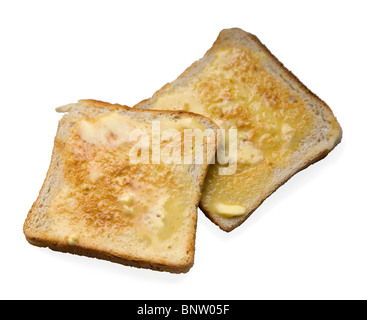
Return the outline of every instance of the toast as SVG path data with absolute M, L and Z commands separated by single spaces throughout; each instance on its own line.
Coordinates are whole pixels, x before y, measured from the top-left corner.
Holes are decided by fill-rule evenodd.
M 222 146 L 225 150 L 229 150 L 228 134 L 231 128 L 237 130 L 237 144 L 236 169 L 230 174 L 220 174 L 220 169 L 226 165 L 217 161 L 209 170 L 205 183 L 200 204 L 202 211 L 223 230 L 230 231 L 242 224 L 259 205 L 280 186 L 296 173 L 324 157 L 342 140 L 342 129 L 328 106 L 307 88 L 287 69 L 272 54 L 255 36 L 239 28 L 222 30 L 214 44 L 201 59 L 195 62 L 174 81 L 165 85 L 150 98 L 137 104 L 134 109 L 183 110 L 198 113 L 210 118 L 220 126 L 227 134 Z
M 181 164 L 177 162 L 159 161 L 151 164 L 153 138 L 152 123 L 160 122 L 162 132 L 164 128 L 175 128 L 179 138 L 185 129 L 216 130 L 217 126 L 210 120 L 202 116 L 186 112 L 179 112 L 133 110 L 127 107 L 93 100 L 80 100 L 79 102 L 58 108 L 57 111 L 66 113 L 60 121 L 55 139 L 51 162 L 47 175 L 38 197 L 28 214 L 24 226 L 24 233 L 29 243 L 37 246 L 48 247 L 54 250 L 103 259 L 131 266 L 175 273 L 187 272 L 193 264 L 194 257 L 197 215 L 197 208 L 209 161 L 215 154 L 215 144 L 208 144 L 204 140 L 204 159 L 201 164 L 194 156 L 192 164 Z M 160 147 L 173 141 L 167 137 L 158 141 Z M 175 140 L 179 147 L 179 157 L 181 157 L 181 140 Z M 143 154 L 148 155 L 148 159 L 143 159 Z

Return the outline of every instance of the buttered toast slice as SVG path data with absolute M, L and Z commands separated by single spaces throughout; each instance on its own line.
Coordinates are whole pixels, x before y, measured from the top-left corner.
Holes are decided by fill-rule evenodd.
M 230 29 L 222 31 L 212 47 L 203 58 L 196 62 L 174 81 L 166 85 L 154 94 L 152 98 L 141 102 L 133 108 L 164 110 L 184 110 L 198 113 L 213 119 L 227 135 L 223 138 L 224 148 L 229 154 L 229 162 L 218 162 L 210 168 L 204 186 L 200 207 L 207 216 L 223 230 L 230 231 L 238 226 L 272 193 L 293 175 L 302 169 L 326 156 L 341 140 L 342 130 L 329 107 L 308 89 L 270 53 L 268 49 L 253 35 L 238 29 Z M 237 131 L 237 153 L 230 154 L 230 147 L 235 144 L 228 139 L 230 130 Z M 220 170 L 230 166 L 232 160 L 232 170 Z
M 24 231 L 26 238 L 31 244 L 50 247 L 55 250 L 94 257 L 133 266 L 176 273 L 187 272 L 193 265 L 198 204 L 201 190 L 208 167 L 208 160 L 215 155 L 215 144 L 210 145 L 203 141 L 204 161 L 198 162 L 193 154 L 193 163 L 180 163 L 182 140 L 179 139 L 184 131 L 189 129 L 202 130 L 216 130 L 217 126 L 210 120 L 199 115 L 185 112 L 177 112 L 133 110 L 127 107 L 91 100 L 82 100 L 77 103 L 58 108 L 59 112 L 67 112 L 60 121 L 55 141 L 50 168 L 38 198 L 31 208 L 24 225 Z M 162 158 L 153 159 L 152 153 L 160 146 Z M 175 157 L 169 158 L 167 153 L 173 154 L 177 150 Z M 173 130 L 174 136 L 168 136 Z

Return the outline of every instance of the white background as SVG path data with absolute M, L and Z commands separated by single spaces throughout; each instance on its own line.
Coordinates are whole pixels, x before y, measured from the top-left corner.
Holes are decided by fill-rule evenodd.
M 366 1 L 197 1 L 15 1 L 0 1 L 0 68 L 1 146 L 0 299 L 299 299 L 367 299 L 367 251 L 366 168 L 367 86 Z M 194 61 L 200 58 L 213 43 L 222 28 L 239 27 L 258 36 L 277 57 L 314 92 L 329 104 L 344 129 L 343 141 L 327 158 L 296 175 L 275 193 L 241 226 L 229 234 L 220 230 L 199 211 L 195 264 L 188 274 L 176 275 L 132 268 L 100 260 L 60 253 L 29 245 L 22 233 L 23 222 L 42 185 L 49 163 L 59 116 L 53 108 L 85 97 L 131 105 L 149 97 L 165 83 L 173 80 Z

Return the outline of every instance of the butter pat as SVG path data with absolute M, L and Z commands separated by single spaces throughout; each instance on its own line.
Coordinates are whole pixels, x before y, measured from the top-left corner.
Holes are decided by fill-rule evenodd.
M 134 210 L 132 206 L 134 202 L 134 198 L 132 194 L 124 194 L 118 197 L 118 201 L 122 206 L 122 210 L 124 214 L 130 215 L 134 213 Z
M 79 237 L 78 235 L 74 234 L 73 234 L 69 236 L 68 239 L 68 244 L 71 245 L 76 245 L 78 243 Z
M 94 145 L 99 146 L 109 146 L 116 147 L 124 143 L 129 141 L 129 134 L 134 127 L 132 121 L 128 118 L 121 115 L 117 111 L 99 117 L 98 120 L 93 122 L 85 120 L 84 119 L 79 122 L 78 133 L 82 140 Z
M 282 126 L 281 132 L 282 138 L 286 141 L 290 141 L 293 137 L 295 133 L 296 130 L 288 124 L 286 123 L 285 122 Z
M 217 203 L 215 206 L 216 209 L 218 214 L 220 215 L 227 216 L 239 216 L 245 214 L 246 210 L 246 208 L 240 205 L 236 204 L 231 204 Z
M 128 205 L 128 206 L 133 204 L 134 203 L 134 199 L 133 195 L 129 194 L 125 194 L 118 197 L 118 199 L 119 203 L 124 205 Z
M 249 164 L 254 165 L 262 161 L 264 157 L 262 151 L 254 146 L 252 142 L 246 141 L 242 141 L 244 142 L 239 143 L 239 145 L 237 153 L 237 158 L 239 163 Z
M 128 215 L 134 214 L 133 213 L 134 211 L 133 210 L 130 206 L 124 205 L 123 206 L 123 213 L 124 213 Z
M 158 233 L 164 226 L 164 220 L 167 214 L 167 212 L 165 208 L 158 208 L 153 212 L 145 216 L 145 218 L 144 222 L 151 232 L 156 233 Z

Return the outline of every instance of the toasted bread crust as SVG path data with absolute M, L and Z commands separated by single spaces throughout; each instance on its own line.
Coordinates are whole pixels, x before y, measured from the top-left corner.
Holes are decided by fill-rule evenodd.
M 157 271 L 163 271 L 177 274 L 182 273 L 186 273 L 190 270 L 194 263 L 194 259 L 190 260 L 188 264 L 180 266 L 178 265 L 174 265 L 170 266 L 165 264 L 151 263 L 147 261 L 141 261 L 135 260 L 130 257 L 121 257 L 117 256 L 93 249 L 89 248 L 84 248 L 80 246 L 61 245 L 55 242 L 47 240 L 43 240 L 26 236 L 26 240 L 31 244 L 35 246 L 42 247 L 47 247 L 52 250 L 65 253 L 69 253 L 82 256 L 86 256 L 91 258 L 95 258 L 112 262 L 124 265 L 138 268 L 149 269 Z

